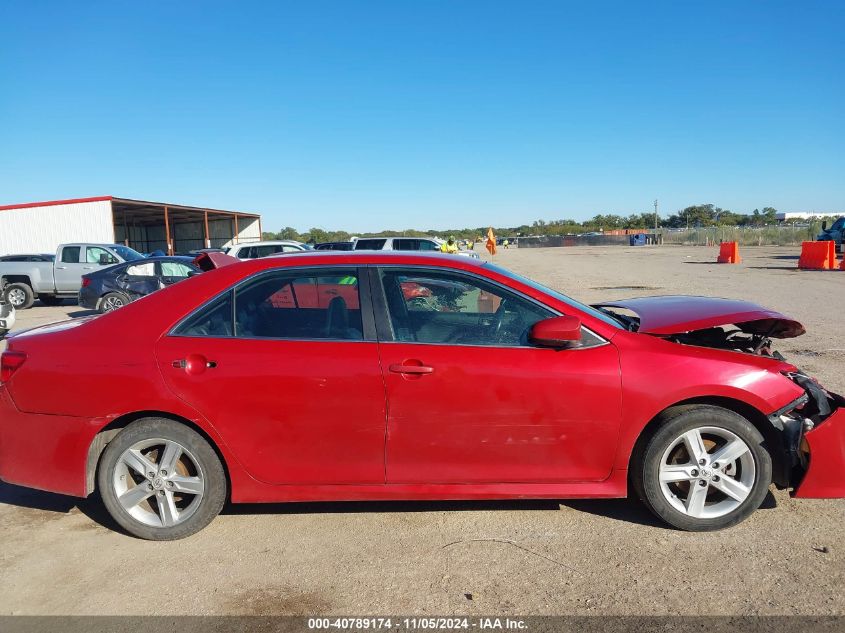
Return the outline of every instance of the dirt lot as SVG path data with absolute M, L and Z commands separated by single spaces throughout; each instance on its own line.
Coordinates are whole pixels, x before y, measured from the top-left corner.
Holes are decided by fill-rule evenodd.
M 194 538 L 172 543 L 149 543 L 114 532 L 95 500 L 82 501 L 0 484 L 0 614 L 564 614 L 845 614 L 845 501 L 792 501 L 786 493 L 773 492 L 760 511 L 742 525 L 720 533 L 688 534 L 665 528 L 632 501 L 444 503 L 353 503 L 232 507 Z M 845 311 L 845 272 L 797 272 L 797 248 L 744 248 L 742 265 L 714 265 L 715 249 L 668 247 L 654 248 L 579 248 L 507 250 L 496 261 L 586 301 L 646 294 L 702 294 L 748 299 L 788 313 L 806 324 L 808 335 L 779 343 L 779 350 L 834 390 L 845 392 L 845 343 L 841 340 Z M 56 320 L 80 308 L 37 308 L 19 314 L 19 327 Z

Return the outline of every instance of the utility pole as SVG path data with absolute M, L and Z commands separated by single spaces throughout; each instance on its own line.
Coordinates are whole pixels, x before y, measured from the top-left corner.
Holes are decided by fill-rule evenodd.
M 659 200 L 655 199 L 654 204 L 654 244 L 658 244 L 658 201 Z
M 655 234 L 656 234 L 658 226 L 658 201 L 659 200 L 655 199 L 654 204 L 654 224 Z

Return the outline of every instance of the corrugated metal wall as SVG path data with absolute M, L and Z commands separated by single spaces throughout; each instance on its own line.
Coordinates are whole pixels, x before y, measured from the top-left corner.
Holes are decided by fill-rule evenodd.
M 240 243 L 246 242 L 259 241 L 261 238 L 259 220 L 256 218 L 240 218 L 238 227 L 239 231 L 238 239 Z
M 111 201 L 96 201 L 56 205 L 0 210 L 0 255 L 24 253 L 54 253 L 60 243 L 74 242 L 113 243 L 115 240 Z

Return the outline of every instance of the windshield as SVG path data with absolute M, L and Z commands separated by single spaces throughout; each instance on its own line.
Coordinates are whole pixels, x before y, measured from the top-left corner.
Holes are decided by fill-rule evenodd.
M 622 324 L 608 315 L 592 307 L 573 300 L 573 299 L 535 281 L 493 264 L 485 263 L 486 267 L 502 275 L 547 294 L 564 303 L 595 318 L 600 320 L 619 329 L 624 329 Z
M 146 259 L 144 256 L 133 249 L 125 246 L 116 245 L 116 246 L 109 247 L 123 259 L 123 260 L 128 262 L 142 259 Z

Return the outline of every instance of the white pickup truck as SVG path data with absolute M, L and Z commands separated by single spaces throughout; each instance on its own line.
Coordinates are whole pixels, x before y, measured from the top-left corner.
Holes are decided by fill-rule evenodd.
M 8 302 L 17 309 L 25 309 L 31 307 L 37 296 L 45 305 L 55 305 L 65 298 L 76 298 L 81 285 L 82 276 L 102 266 L 108 266 L 119 263 L 144 259 L 144 255 L 126 246 L 114 244 L 75 243 L 59 245 L 54 261 L 0 261 L 0 287 L 4 287 L 4 295 Z

